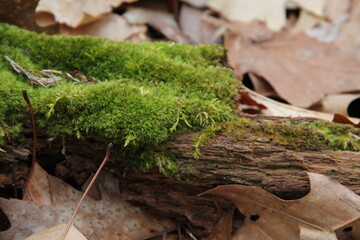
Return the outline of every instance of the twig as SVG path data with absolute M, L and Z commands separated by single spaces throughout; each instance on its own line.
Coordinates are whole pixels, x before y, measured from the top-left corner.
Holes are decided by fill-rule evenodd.
M 194 240 L 198 240 L 197 239 L 188 229 L 184 228 L 186 232 L 190 237 L 191 238 Z
M 65 75 L 73 81 L 76 82 L 81 82 L 81 81 L 74 77 L 70 74 L 69 73 L 65 73 Z
M 181 228 L 180 224 L 177 224 L 178 234 L 178 240 L 182 240 L 182 235 Z
M 110 151 L 113 145 L 111 142 L 110 144 L 108 144 L 105 157 L 97 171 L 83 195 L 78 204 L 77 207 L 74 212 L 71 219 L 68 223 L 66 229 L 63 234 L 61 238 L 58 240 L 64 240 L 74 221 L 77 213 L 79 210 L 81 205 L 85 198 L 85 197 L 88 193 L 93 185 L 101 170 L 104 166 L 110 155 Z
M 162 235 L 162 240 L 167 240 L 167 229 L 165 229 Z
M 33 75 L 28 72 L 18 64 L 6 56 L 4 56 L 7 61 L 8 61 L 15 71 L 21 74 L 24 74 L 31 82 L 36 83 L 44 87 L 49 87 L 52 83 L 60 81 L 63 78 L 56 76 L 55 76 L 47 78 L 37 77 Z
M 26 90 L 22 90 L 22 93 L 23 97 L 27 104 L 31 118 L 32 127 L 33 135 L 33 147 L 32 158 L 31 171 L 35 168 L 34 167 L 36 160 L 37 137 L 36 130 L 36 126 L 34 114 L 33 108 L 31 103 L 27 95 L 27 91 Z M 30 174 L 31 177 L 31 172 Z

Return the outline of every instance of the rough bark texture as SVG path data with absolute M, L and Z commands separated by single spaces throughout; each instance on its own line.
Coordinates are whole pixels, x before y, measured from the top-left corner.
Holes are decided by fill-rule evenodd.
M 122 161 L 121 157 L 113 157 L 106 167 L 121 179 L 121 192 L 123 198 L 133 203 L 165 216 L 169 216 L 175 219 L 181 224 L 187 226 L 196 236 L 204 236 L 216 223 L 225 209 L 232 205 L 228 202 L 220 198 L 209 196 L 199 196 L 197 195 L 218 185 L 227 184 L 240 184 L 261 187 L 282 198 L 289 199 L 299 198 L 305 195 L 309 190 L 309 182 L 305 171 L 321 173 L 331 177 L 360 194 L 360 152 L 306 151 L 297 151 L 287 146 L 276 143 L 269 139 L 248 136 L 244 139 L 236 141 L 230 136 L 218 135 L 207 144 L 201 148 L 201 156 L 197 160 L 193 158 L 193 141 L 200 133 L 190 132 L 171 139 L 154 150 L 171 152 L 176 155 L 179 166 L 179 172 L 186 181 L 164 176 L 155 170 L 145 173 L 134 171 Z M 58 139 L 48 143 L 45 135 L 39 138 L 38 151 L 38 158 L 42 166 L 52 174 L 56 174 L 69 182 L 79 185 L 86 179 L 90 172 L 94 171 L 103 158 L 106 144 L 98 143 L 90 138 L 86 141 L 72 140 L 66 140 L 66 158 L 62 153 L 64 145 L 62 140 Z M 0 154 L 0 162 L 19 161 L 15 168 L 17 173 L 17 185 L 22 186 L 24 175 L 24 159 L 29 153 L 27 149 L 31 149 L 31 134 L 24 134 L 30 141 L 20 146 L 5 146 L 8 152 Z M 2 184 L 11 183 L 11 171 L 2 174 Z

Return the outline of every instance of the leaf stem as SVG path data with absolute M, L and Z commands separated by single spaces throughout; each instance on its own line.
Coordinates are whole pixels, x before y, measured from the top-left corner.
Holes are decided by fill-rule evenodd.
M 83 195 L 78 204 L 77 207 L 74 212 L 71 219 L 68 223 L 66 228 L 62 236 L 59 240 L 65 240 L 65 238 L 71 227 L 75 219 L 76 215 L 79 210 L 82 203 L 88 193 L 95 182 L 96 179 L 100 173 L 101 170 L 104 166 L 110 155 L 110 151 L 113 145 L 112 143 L 109 143 L 106 150 L 106 154 L 105 157 L 97 171 Z
M 36 151 L 37 141 L 36 126 L 34 114 L 33 108 L 31 103 L 27 95 L 27 91 L 24 89 L 23 88 L 22 93 L 23 97 L 26 102 L 30 113 L 32 126 L 33 134 L 33 147 L 32 158 L 32 162 L 31 169 L 33 169 L 36 161 Z

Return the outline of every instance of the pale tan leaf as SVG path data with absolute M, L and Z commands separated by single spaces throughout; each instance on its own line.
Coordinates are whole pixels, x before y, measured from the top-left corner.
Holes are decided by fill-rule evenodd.
M 351 6 L 350 17 L 341 30 L 340 34 L 336 40 L 336 44 L 345 52 L 350 55 L 356 56 L 358 59 L 360 56 L 360 33 L 358 29 L 360 22 L 360 1 L 358 0 L 354 0 L 356 1 L 352 1 Z
M 121 16 L 117 14 L 110 13 L 106 15 L 102 18 L 97 21 L 75 28 L 68 27 L 67 25 L 60 25 L 60 33 L 63 35 L 88 35 L 95 36 L 112 40 L 117 41 L 122 41 L 130 39 L 133 35 L 145 35 L 148 28 L 144 25 L 133 25 L 128 23 L 126 19 Z
M 325 12 L 326 17 L 330 19 L 331 21 L 335 21 L 335 20 L 340 18 L 345 14 L 349 13 L 352 1 L 350 0 L 327 0 L 327 2 Z
M 220 12 L 222 16 L 232 21 L 249 22 L 256 20 L 262 21 L 266 22 L 268 26 L 271 30 L 278 31 L 285 26 L 286 21 L 285 10 L 285 6 L 286 0 L 278 0 L 274 1 L 266 0 L 254 0 L 250 1 L 246 0 L 211 0 L 208 4 L 209 7 L 216 11 Z
M 319 106 L 312 108 L 314 110 L 329 113 L 336 113 L 341 114 L 345 116 L 349 116 L 348 111 L 349 105 L 355 100 L 360 99 L 360 94 L 336 94 L 334 95 L 329 95 L 324 98 L 319 104 Z
M 185 2 L 195 7 L 200 8 L 205 8 L 208 1 L 209 3 L 209 0 L 182 0 L 180 1 Z
M 320 19 L 314 15 L 306 11 L 301 11 L 299 17 L 296 22 L 294 26 L 292 27 L 290 31 L 293 33 L 298 33 L 312 28 L 317 24 L 319 23 Z
M 303 225 L 300 224 L 299 226 L 300 230 L 300 240 L 338 240 L 335 233 L 326 232 Z
M 120 6 L 123 2 L 133 2 L 137 0 L 41 0 L 38 4 L 36 11 L 36 20 L 39 26 L 48 26 L 57 23 L 65 24 L 71 27 L 75 28 L 93 21 L 100 18 L 103 15 L 111 12 L 113 8 Z
M 359 196 L 339 183 L 321 174 L 307 173 L 310 179 L 311 189 L 309 193 L 304 197 L 298 200 L 282 200 L 260 188 L 237 185 L 232 185 L 220 186 L 204 193 L 221 196 L 233 202 L 245 217 L 245 221 L 236 234 L 236 240 L 249 239 L 300 239 L 301 227 L 305 226 L 309 230 L 303 229 L 303 234 L 304 239 L 316 239 L 318 238 L 305 238 L 305 236 L 322 236 L 318 239 L 326 239 L 327 236 L 333 236 L 335 231 L 356 223 L 360 218 L 360 196 Z M 353 239 L 360 239 L 359 235 Z
M 210 16 L 209 13 L 203 11 L 186 5 L 182 5 L 180 10 L 179 23 L 183 32 L 191 39 L 193 43 L 197 44 L 202 43 L 209 43 L 211 44 L 220 42 L 220 36 L 224 34 L 226 30 L 225 23 L 217 18 Z
M 160 8 L 150 8 L 152 7 L 147 8 L 131 7 L 123 15 L 128 21 L 129 23 L 134 24 L 148 24 L 159 31 L 166 37 L 170 40 L 181 43 L 191 43 L 190 39 L 181 31 L 177 23 L 173 14 L 169 13 L 165 10 Z
M 278 31 L 282 29 L 286 24 L 286 12 L 285 10 L 288 0 L 250 0 L 252 1 L 244 0 L 211 0 L 208 4 L 209 7 L 218 12 L 220 12 L 223 17 L 229 20 L 234 21 L 244 22 L 261 21 L 265 22 L 270 29 L 274 31 Z M 323 17 L 324 15 L 326 0 L 296 0 L 295 2 L 303 8 L 303 9 Z
M 24 240 L 58 240 L 66 229 L 66 224 L 58 224 L 58 225 L 48 228 L 40 232 L 34 234 L 29 237 L 28 237 Z M 66 240 L 86 240 L 87 238 L 77 229 L 72 225 L 65 239 Z

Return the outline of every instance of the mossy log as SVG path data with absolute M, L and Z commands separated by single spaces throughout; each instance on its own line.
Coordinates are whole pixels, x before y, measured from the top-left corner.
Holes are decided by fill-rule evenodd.
M 218 132 L 200 147 L 200 154 L 196 160 L 194 156 L 194 139 L 198 139 L 201 133 L 192 131 L 175 136 L 146 153 L 157 156 L 165 153 L 170 154 L 176 159 L 177 177 L 167 176 L 159 172 L 159 166 L 145 173 L 134 169 L 124 155 L 117 153 L 113 154 L 107 168 L 119 178 L 121 183 L 120 191 L 124 199 L 158 214 L 176 219 L 179 223 L 185 225 L 198 236 L 205 236 L 212 228 L 221 216 L 222 212 L 232 204 L 220 198 L 209 196 L 199 196 L 197 195 L 218 185 L 229 184 L 239 184 L 260 187 L 284 199 L 295 199 L 304 196 L 309 190 L 309 182 L 305 171 L 321 173 L 337 180 L 360 195 L 360 153 L 349 151 L 334 151 L 318 148 L 310 149 L 306 144 L 300 142 L 296 149 L 291 145 L 278 142 L 272 138 L 261 136 L 256 132 L 248 131 L 241 139 L 237 137 L 236 128 L 230 133 Z M 100 162 L 104 154 L 105 144 L 88 137 L 86 140 L 70 139 L 59 139 L 49 142 L 47 136 L 40 134 L 38 148 L 39 153 L 38 158 L 42 166 L 46 168 L 50 173 L 55 174 L 71 183 L 81 184 L 96 167 Z M 7 155 L 1 155 L 0 160 L 18 159 L 21 164 L 16 168 L 18 172 L 18 186 L 23 183 L 25 178 L 23 161 L 25 156 L 30 153 L 31 145 L 31 136 L 30 131 L 24 133 L 26 143 L 16 146 L 6 145 Z M 289 120 L 303 123 L 304 119 L 271 119 L 275 122 Z M 8 183 L 12 181 L 10 172 L 8 178 Z M 254 120 L 251 122 L 265 123 Z
M 0 23 L 0 185 L 10 185 L 16 177 L 16 187 L 21 188 L 26 180 L 29 164 L 32 136 L 24 102 L 20 91 L 25 88 L 33 105 L 39 130 L 38 135 L 38 161 L 47 171 L 79 187 L 103 159 L 104 149 L 109 141 L 115 143 L 114 151 L 107 168 L 121 180 L 121 192 L 124 199 L 162 215 L 171 217 L 190 228 L 198 236 L 204 236 L 214 225 L 222 214 L 222 209 L 230 206 L 229 202 L 219 198 L 197 195 L 215 186 L 234 183 L 261 187 L 283 198 L 294 198 L 304 196 L 310 188 L 305 171 L 320 172 L 338 180 L 359 194 L 360 130 L 351 126 L 299 119 L 287 119 L 265 118 L 261 120 L 239 117 L 236 110 L 240 81 L 234 77 L 232 70 L 222 66 L 226 51 L 220 46 L 203 45 L 196 46 L 168 43 L 150 43 L 140 44 L 122 43 L 88 37 L 49 36 L 26 31 Z M 78 78 L 76 83 L 67 81 L 63 76 L 61 81 L 44 87 L 26 84 L 28 78 L 15 72 L 8 61 L 10 58 L 39 80 L 42 69 L 59 70 Z

